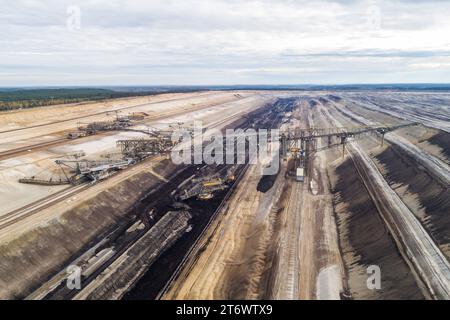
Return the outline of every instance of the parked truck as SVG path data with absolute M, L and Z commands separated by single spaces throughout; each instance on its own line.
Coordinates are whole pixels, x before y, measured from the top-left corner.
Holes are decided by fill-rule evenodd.
M 304 180 L 304 168 L 300 168 L 300 167 L 296 169 L 296 180 L 299 182 L 303 182 Z

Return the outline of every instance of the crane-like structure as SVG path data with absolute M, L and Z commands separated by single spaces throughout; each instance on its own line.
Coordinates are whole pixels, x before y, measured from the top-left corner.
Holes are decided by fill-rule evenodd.
M 67 159 L 60 159 L 55 161 L 64 175 L 55 178 L 43 179 L 36 176 L 20 179 L 19 182 L 26 183 L 50 185 L 73 184 L 88 180 L 95 181 L 101 180 L 117 171 L 125 168 L 138 161 L 152 155 L 170 152 L 179 141 L 172 141 L 172 134 L 176 127 L 181 127 L 183 123 L 178 123 L 167 130 L 160 130 L 146 126 L 148 130 L 129 128 L 130 122 L 117 117 L 116 121 L 91 123 L 85 129 L 95 131 L 109 130 L 140 131 L 148 134 L 150 138 L 121 140 L 117 141 L 117 145 L 120 149 L 121 158 L 96 161 L 81 159 L 85 152 L 77 152 L 72 155 L 66 155 Z M 335 146 L 342 145 L 342 151 L 344 156 L 346 143 L 351 139 L 362 137 L 366 135 L 375 134 L 381 137 L 381 145 L 384 141 L 384 134 L 402 128 L 417 125 L 419 123 L 404 123 L 404 124 L 380 126 L 346 127 L 314 128 L 287 130 L 281 132 L 279 138 L 281 156 L 286 159 L 289 153 L 294 157 L 294 168 L 305 168 L 307 159 L 311 153 Z M 195 195 L 206 199 L 214 191 L 223 189 L 229 177 L 217 179 L 213 177 L 209 177 L 208 181 L 194 181 L 194 185 L 179 197 L 187 199 Z M 318 140 L 322 142 L 318 149 Z
M 357 138 L 369 134 L 376 134 L 381 136 L 381 144 L 384 144 L 384 135 L 387 133 L 401 128 L 418 125 L 415 121 L 414 123 L 410 123 L 387 126 L 373 126 L 351 127 L 309 128 L 305 129 L 287 130 L 280 133 L 280 145 L 281 155 L 285 157 L 290 149 L 297 149 L 306 151 L 317 150 L 317 141 L 320 139 L 325 139 L 328 147 L 336 145 L 336 141 L 344 147 L 349 138 Z
M 294 168 L 302 169 L 306 167 L 306 160 L 311 153 L 341 145 L 342 147 L 342 155 L 344 158 L 346 144 L 349 140 L 363 137 L 371 134 L 375 134 L 381 137 L 381 146 L 384 142 L 384 135 L 389 132 L 403 128 L 418 125 L 419 123 L 414 122 L 395 125 L 383 126 L 342 127 L 318 128 L 313 128 L 289 130 L 285 131 L 280 134 L 280 152 L 282 157 L 286 159 L 289 152 L 293 156 L 294 162 Z M 318 140 L 325 141 L 324 145 L 318 148 Z
M 144 158 L 148 156 L 162 153 L 170 151 L 174 144 L 171 140 L 164 137 L 159 136 L 148 139 L 135 139 L 119 140 L 116 142 L 117 146 L 121 149 L 122 154 L 126 157 L 130 157 L 138 159 Z
M 84 178 L 88 178 L 90 180 L 94 182 L 101 180 L 107 177 L 116 171 L 121 170 L 127 167 L 135 161 L 132 159 L 125 159 L 109 160 L 95 161 L 83 159 L 77 160 L 56 160 L 55 163 L 60 166 L 67 180 L 72 184 L 76 184 Z

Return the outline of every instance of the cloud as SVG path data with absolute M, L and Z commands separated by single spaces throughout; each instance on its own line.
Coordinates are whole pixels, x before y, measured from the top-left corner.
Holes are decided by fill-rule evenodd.
M 446 14 L 450 8 L 450 3 L 445 1 L 394 1 L 380 0 L 358 1 L 230 0 L 176 0 L 126 1 L 86 0 L 82 1 L 52 0 L 45 1 L 20 0 L 3 4 L 0 18 L 0 86 L 27 85 L 66 85 L 205 84 L 253 83 L 296 83 L 399 82 L 403 79 L 420 82 L 449 82 L 450 75 L 436 68 L 417 68 L 423 64 L 435 65 L 450 55 L 450 45 L 447 39 L 450 32 L 450 23 Z M 80 10 L 80 29 L 67 27 L 73 16 L 66 10 L 71 6 L 78 6 Z

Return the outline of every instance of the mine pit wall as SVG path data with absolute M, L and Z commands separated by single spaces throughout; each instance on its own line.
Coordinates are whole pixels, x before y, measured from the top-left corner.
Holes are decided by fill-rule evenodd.
M 231 220 L 236 213 L 236 207 L 229 210 L 230 203 L 236 204 L 236 199 L 229 201 L 213 219 L 210 226 L 200 240 L 198 249 L 191 254 L 191 260 L 186 264 L 178 277 L 174 282 L 168 292 L 164 294 L 163 299 L 200 299 L 204 298 L 233 299 L 271 299 L 270 289 L 274 280 L 274 276 L 272 262 L 276 253 L 277 241 L 274 240 L 274 231 L 279 229 L 278 209 L 282 207 L 276 199 L 280 198 L 281 188 L 276 192 L 277 181 L 269 181 L 267 185 L 263 182 L 265 192 L 277 194 L 274 201 L 274 206 L 259 223 L 255 223 L 256 217 L 253 212 L 239 217 L 239 223 Z M 234 252 L 230 254 L 219 245 L 216 251 L 231 259 L 225 263 L 220 262 L 216 263 L 218 269 L 211 269 L 213 265 L 196 265 L 202 262 L 205 257 L 216 239 L 219 228 L 224 220 L 236 222 L 234 232 L 246 234 L 242 246 L 231 242 L 225 246 Z M 272 106 L 268 104 L 267 108 L 261 108 L 245 119 L 263 119 L 255 127 L 268 128 L 277 127 L 282 115 L 271 111 Z M 251 164 L 248 170 L 244 175 L 236 190 L 242 190 L 233 193 L 232 199 L 242 193 L 243 183 L 247 189 L 249 185 L 256 190 L 259 178 L 249 178 L 260 170 Z M 211 270 L 220 280 L 215 281 L 205 280 L 207 276 L 206 272 Z M 232 125 L 247 127 L 247 120 L 240 120 Z M 280 183 L 284 182 L 284 173 L 279 173 L 275 178 Z M 292 99 L 276 102 L 283 105 L 293 103 Z M 220 236 L 229 237 L 224 227 L 225 233 Z M 282 111 L 291 110 L 291 106 Z M 209 256 L 212 261 L 218 261 Z M 240 261 L 234 264 L 230 261 Z M 180 245 L 181 240 L 175 246 Z
M 435 179 L 420 166 L 410 157 L 395 146 L 392 146 L 376 156 L 377 164 L 385 178 L 393 189 L 401 198 L 416 216 L 447 258 L 450 261 L 450 187 L 439 182 Z
M 335 161 L 328 164 L 328 169 L 333 197 L 333 205 L 338 229 L 339 243 L 345 271 L 345 290 L 350 299 L 364 300 L 387 299 L 425 299 L 414 275 L 400 253 L 393 239 L 365 187 L 351 159 L 347 158 L 344 162 L 340 161 Z M 367 288 L 367 268 L 371 265 L 378 265 L 381 270 L 381 290 L 371 290 Z M 327 104 L 323 111 L 326 117 L 335 117 L 344 125 L 350 125 L 349 120 L 342 115 L 337 107 L 332 104 Z M 379 143 L 372 139 L 365 138 L 358 144 L 366 151 L 379 149 Z
M 279 273 L 284 272 L 280 263 L 282 258 L 280 254 L 279 244 L 284 230 L 285 230 L 286 216 L 286 210 L 284 210 L 288 200 L 289 195 L 291 191 L 291 184 L 285 184 L 279 198 L 274 203 L 274 207 L 278 210 L 272 210 L 268 220 L 272 223 L 271 233 L 270 235 L 272 240 L 270 241 L 266 251 L 266 257 L 265 261 L 266 267 L 261 275 L 261 280 L 259 286 L 260 292 L 259 299 L 276 299 L 277 295 L 276 288 L 280 286 L 277 282 Z M 276 212 L 280 209 L 280 213 Z
M 351 160 L 348 159 L 336 167 L 336 176 L 332 183 L 334 197 L 333 202 L 338 228 L 340 246 L 346 274 L 346 292 L 354 299 L 425 299 L 420 290 L 410 269 L 400 254 L 392 237 L 386 227 L 355 169 Z M 378 265 L 381 270 L 381 290 L 372 290 L 367 288 L 367 268 L 371 265 Z
M 450 161 L 450 134 L 446 132 L 440 131 L 439 132 L 430 138 L 429 137 L 428 142 L 441 148 L 442 155 L 443 154 L 446 158 L 448 164 Z
M 60 217 L 21 235 L 12 241 L 1 245 L 0 252 L 0 299 L 21 299 L 25 297 L 54 275 L 65 267 L 84 250 L 89 248 L 91 244 L 122 224 L 130 221 L 130 212 L 135 204 L 151 190 L 161 183 L 154 175 L 144 170 L 115 186 L 99 194 L 94 198 L 65 213 Z M 167 174 L 173 170 L 171 164 L 165 167 L 161 164 L 153 169 L 158 173 Z
M 235 259 L 243 263 L 231 264 L 227 267 L 224 281 L 227 285 L 225 289 L 225 299 L 272 299 L 271 292 L 276 270 L 276 264 L 273 259 L 276 257 L 279 242 L 272 240 L 278 236 L 276 232 L 280 230 L 281 217 L 279 212 L 283 206 L 282 199 L 283 192 L 287 189 L 282 187 L 285 179 L 285 168 L 280 168 L 280 172 L 275 176 L 270 186 L 266 186 L 265 194 L 260 194 L 260 207 L 265 197 L 272 200 L 267 204 L 270 209 L 265 217 L 253 217 L 247 221 L 249 228 L 245 242 L 240 250 L 236 255 Z
M 422 150 L 433 156 L 438 159 L 442 162 L 450 166 L 450 134 L 436 129 L 420 125 L 412 127 L 404 128 L 395 131 L 396 134 L 408 140 Z
M 450 134 L 435 128 L 423 126 L 417 126 L 400 129 L 395 132 L 399 134 L 430 154 L 440 159 L 448 164 L 450 161 Z M 335 103 L 336 109 L 346 117 L 350 118 L 358 123 L 362 123 L 359 119 L 355 119 L 343 112 L 340 108 L 344 108 L 361 117 L 374 121 L 389 124 L 405 120 L 403 119 L 399 119 L 391 115 L 387 115 L 379 111 L 375 111 L 351 101 L 347 101 L 338 108 Z
M 192 216 L 186 211 L 175 212 L 171 211 L 166 214 L 129 249 L 110 266 L 104 272 L 76 297 L 76 299 L 101 300 L 106 300 L 119 299 L 132 287 L 159 256 L 163 252 L 177 241 L 182 236 L 189 226 L 188 222 Z
M 396 253 L 396 260 L 396 264 L 401 264 L 403 270 L 407 272 L 407 277 L 403 274 L 399 267 L 392 267 L 392 259 L 395 255 L 391 254 L 379 259 L 373 258 L 373 262 L 365 262 L 362 260 L 365 256 L 371 258 L 370 253 L 365 252 L 366 248 L 370 248 L 370 243 L 363 246 L 358 247 L 357 242 L 359 238 L 366 234 L 359 234 L 347 226 L 352 222 L 353 212 L 349 209 L 349 218 L 342 220 L 346 217 L 345 213 L 340 215 L 337 209 L 336 211 L 338 217 L 340 240 L 346 269 L 347 279 L 347 285 L 354 298 L 363 299 L 413 299 L 424 298 L 419 288 L 419 284 L 415 283 L 414 278 L 406 264 L 402 258 L 397 252 L 397 248 L 394 243 L 392 238 L 389 234 L 390 241 L 389 244 L 392 252 Z M 372 263 L 380 266 L 382 270 L 382 281 L 385 276 L 386 270 L 390 270 L 387 276 L 393 278 L 393 281 L 388 281 L 388 285 L 382 283 L 382 290 L 378 291 L 374 291 L 367 289 L 366 282 L 368 276 L 365 268 Z M 437 206 L 446 204 L 449 198 L 448 191 L 444 196 L 444 191 L 435 189 L 429 193 L 435 197 L 429 201 Z M 420 202 L 417 204 L 414 198 L 419 198 L 418 194 L 406 197 L 399 194 L 404 202 L 410 207 L 412 211 L 419 212 L 423 206 Z M 366 151 L 372 153 L 376 153 L 380 151 L 379 147 L 374 145 L 365 138 L 361 143 Z M 404 164 L 398 166 L 394 169 L 396 173 L 403 172 Z M 363 223 L 354 223 L 355 228 L 366 228 Z M 342 201 L 335 196 L 335 210 Z M 353 194 L 350 192 L 348 202 L 351 203 L 358 200 L 352 198 Z M 348 237 L 354 232 L 356 240 L 353 241 L 356 245 L 352 245 L 352 239 Z M 410 178 L 415 178 L 415 172 L 410 172 L 405 174 Z M 402 281 L 400 282 L 396 279 L 401 277 L 409 278 L 408 282 Z M 442 141 L 446 141 L 442 134 L 440 136 L 440 144 L 441 150 L 443 145 Z M 381 222 L 380 226 L 387 232 L 384 224 L 378 215 L 377 218 Z M 340 119 L 339 109 L 331 110 Z M 367 198 L 364 202 L 372 203 L 366 191 Z M 441 154 L 438 147 L 431 151 L 437 151 L 436 154 Z M 430 178 L 422 168 L 422 172 L 430 179 Z M 449 212 L 448 208 L 443 208 L 444 212 Z M 372 205 L 374 212 L 378 214 L 377 210 Z M 387 266 L 382 266 L 378 260 L 384 263 Z M 402 290 L 407 293 L 413 293 L 410 295 L 405 295 Z M 402 130 L 407 133 L 411 128 Z M 352 192 L 356 195 L 357 188 Z M 442 197 L 436 197 L 436 192 Z M 359 273 L 354 271 L 359 267 Z M 353 248 L 347 251 L 346 247 Z M 415 289 L 412 292 L 408 287 Z M 419 167 L 415 163 L 413 167 Z M 430 135 L 426 138 L 431 140 Z M 363 190 L 365 186 L 361 184 Z M 365 255 L 361 255 L 361 250 Z M 367 233 L 372 230 L 366 230 Z M 387 149 L 383 147 L 381 150 Z M 405 188 L 407 186 L 399 186 Z M 386 152 L 393 149 L 388 149 Z M 405 194 L 405 191 L 400 192 Z M 344 222 L 344 229 L 342 225 Z

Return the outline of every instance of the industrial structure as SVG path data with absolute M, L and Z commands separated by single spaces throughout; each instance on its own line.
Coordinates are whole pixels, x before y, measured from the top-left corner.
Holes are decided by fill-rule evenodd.
M 50 178 L 41 178 L 37 175 L 32 176 L 19 179 L 20 183 L 52 186 L 53 185 L 59 185 L 70 184 L 75 185 L 87 181 L 95 182 L 104 179 L 112 174 L 148 157 L 154 155 L 169 152 L 178 141 L 173 141 L 172 138 L 174 130 L 185 130 L 192 135 L 193 131 L 190 127 L 183 127 L 184 122 L 178 122 L 174 124 L 169 124 L 169 130 L 163 130 L 151 127 L 143 123 L 137 122 L 134 120 L 141 120 L 148 114 L 138 113 L 134 113 L 129 116 L 119 116 L 116 111 L 116 119 L 109 121 L 93 122 L 84 124 L 78 122 L 78 130 L 68 133 L 68 139 L 74 139 L 94 135 L 98 132 L 107 131 L 129 131 L 143 133 L 149 136 L 149 138 L 137 139 L 118 140 L 116 143 L 120 150 L 120 159 L 109 159 L 109 154 L 101 156 L 109 160 L 98 161 L 83 159 L 79 159 L 86 154 L 74 156 L 70 155 L 66 155 L 67 159 L 59 159 L 54 162 L 61 169 L 59 174 L 50 176 Z M 142 125 L 146 129 L 141 129 L 133 128 L 138 125 Z
M 117 140 L 117 146 L 120 147 L 122 154 L 127 157 L 132 157 L 137 159 L 141 159 L 146 157 L 152 155 L 158 154 L 170 151 L 174 144 L 171 140 L 164 137 L 157 137 L 149 139 L 139 139 Z
M 45 185 L 79 184 L 80 182 L 89 181 L 95 182 L 104 179 L 112 174 L 148 157 L 153 155 L 167 153 L 180 141 L 173 141 L 172 137 L 174 130 L 187 130 L 192 135 L 192 129 L 183 127 L 183 123 L 169 124 L 169 130 L 162 130 L 147 126 L 145 130 L 131 128 L 138 123 L 131 121 L 132 117 L 121 117 L 116 114 L 116 119 L 111 121 L 94 122 L 78 126 L 78 131 L 69 133 L 72 138 L 92 135 L 100 131 L 133 131 L 148 134 L 150 138 L 119 140 L 115 143 L 120 149 L 121 155 L 120 159 L 112 159 L 97 161 L 82 159 L 78 156 L 73 159 L 60 159 L 55 161 L 61 170 L 62 174 L 55 178 L 43 179 L 36 176 L 22 178 L 18 181 L 22 183 Z M 417 125 L 417 123 L 409 123 L 391 126 L 368 126 L 347 128 L 343 127 L 315 128 L 288 130 L 281 133 L 280 138 L 280 149 L 281 157 L 285 159 L 290 154 L 294 161 L 294 173 L 298 181 L 302 181 L 307 172 L 306 160 L 312 152 L 319 151 L 317 147 L 319 139 L 325 139 L 325 145 L 320 150 L 342 144 L 342 151 L 344 156 L 346 142 L 351 138 L 358 138 L 368 134 L 376 134 L 381 136 L 381 143 L 383 144 L 385 133 L 408 126 Z M 226 189 L 226 184 L 232 174 L 227 173 L 224 177 L 208 177 L 201 181 L 193 180 L 191 185 L 178 195 L 178 200 L 184 200 L 194 197 L 201 199 L 209 199 L 215 191 Z
M 210 175 L 203 176 L 198 178 L 193 178 L 186 181 L 179 186 L 178 192 L 175 196 L 175 201 L 184 201 L 195 197 L 200 200 L 207 200 L 212 198 L 215 192 L 226 189 L 229 185 L 229 184 L 235 180 L 235 172 L 237 167 L 233 165 L 227 169 L 225 168 L 217 173 Z
M 418 125 L 415 121 L 410 123 L 388 126 L 369 126 L 345 128 L 346 127 L 314 128 L 290 130 L 281 133 L 280 138 L 280 152 L 282 157 L 286 159 L 289 152 L 294 160 L 295 175 L 298 181 L 302 181 L 305 174 L 306 166 L 306 160 L 312 152 L 323 150 L 332 147 L 342 145 L 342 154 L 344 157 L 346 143 L 351 139 L 361 138 L 366 135 L 375 134 L 381 136 L 381 146 L 384 142 L 384 135 L 389 132 L 403 128 Z M 325 145 L 319 148 L 317 147 L 319 139 L 325 139 Z
M 113 173 L 117 171 L 125 168 L 134 163 L 134 159 L 128 158 L 130 159 L 106 160 L 100 161 L 78 160 L 56 160 L 55 163 L 60 166 L 68 182 L 72 184 L 76 184 L 86 179 L 86 178 L 94 182 L 105 179 Z M 69 172 L 66 170 L 69 169 Z
M 4 214 L 0 220 L 0 228 L 13 243 L 3 266 L 3 280 L 12 289 L 2 296 L 12 297 L 18 292 L 28 299 L 240 298 L 297 299 L 356 299 L 360 298 L 421 297 L 419 290 L 430 291 L 430 297 L 449 297 L 447 252 L 433 241 L 446 241 L 448 235 L 422 222 L 418 217 L 431 217 L 444 226 L 446 222 L 441 213 L 448 211 L 448 171 L 445 161 L 447 135 L 425 126 L 407 127 L 417 125 L 412 118 L 402 121 L 383 113 L 382 117 L 350 101 L 336 103 L 327 95 L 299 92 L 292 96 L 265 94 L 246 101 L 212 108 L 212 112 L 201 111 L 209 106 L 221 105 L 221 98 L 211 105 L 200 99 L 197 105 L 173 101 L 173 113 L 166 104 L 157 107 L 138 105 L 134 111 L 144 110 L 153 115 L 151 120 L 141 113 L 122 116 L 118 112 L 93 108 L 92 114 L 76 117 L 69 126 L 63 117 L 63 126 L 55 124 L 26 128 L 10 146 L 15 151 L 7 151 L 2 167 Z M 191 130 L 181 122 L 159 122 L 185 118 L 202 119 L 210 128 L 220 130 L 234 129 L 234 135 L 227 135 L 223 142 L 202 137 L 203 145 L 190 145 L 184 131 L 180 141 L 174 130 Z M 385 270 L 386 282 L 400 284 L 401 290 L 385 287 L 389 294 L 374 292 L 358 285 L 361 267 L 379 264 Z M 71 290 L 66 284 L 67 264 L 81 268 L 81 290 Z M 195 157 L 201 152 L 203 161 L 175 164 L 167 158 L 177 145 L 185 156 Z M 39 272 L 32 281 L 13 272 L 28 264 L 27 274 Z M 42 132 L 42 145 L 34 137 L 24 146 L 23 135 Z M 264 169 L 270 166 L 279 170 L 264 176 Z M 412 200 L 423 199 L 421 207 L 410 206 Z M 420 187 L 422 191 L 416 193 L 410 188 L 405 192 L 407 185 Z M 408 270 L 417 270 L 420 279 L 409 276 Z M 441 149 L 431 148 L 433 139 L 438 139 Z M 68 136 L 82 141 L 68 141 L 67 128 L 74 130 Z M 212 164 L 205 155 L 210 154 L 218 161 Z M 30 226 L 39 228 L 39 232 L 27 233 Z M 44 185 L 40 187 L 16 184 L 18 179 L 21 183 Z M 9 206 L 9 198 L 17 202 L 17 206 Z M 186 105 L 198 113 L 191 116 Z M 4 134 L 5 142 L 14 135 Z M 268 137 L 256 133 L 274 133 Z M 23 238 L 15 235 L 25 231 Z M 45 254 L 52 251 L 51 260 Z

